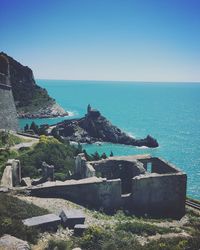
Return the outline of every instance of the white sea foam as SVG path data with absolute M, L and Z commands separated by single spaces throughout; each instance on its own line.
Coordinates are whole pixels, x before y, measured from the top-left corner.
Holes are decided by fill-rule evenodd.
M 126 134 L 132 138 L 136 138 L 135 137 L 132 132 L 126 132 Z
M 148 147 L 146 146 L 140 146 L 142 147 L 136 146 L 137 149 L 148 149 Z
M 102 146 L 103 143 L 99 141 L 95 142 L 94 144 L 98 146 Z
M 67 111 L 68 113 L 68 117 L 71 116 L 69 117 L 77 115 L 74 111 Z M 67 116 L 66 115 L 66 117 L 67 117 Z

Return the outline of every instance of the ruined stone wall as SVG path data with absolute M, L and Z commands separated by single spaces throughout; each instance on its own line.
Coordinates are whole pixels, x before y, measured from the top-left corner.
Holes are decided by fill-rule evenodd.
M 131 197 L 130 202 L 131 207 L 137 212 L 144 214 L 146 213 L 158 216 L 168 216 L 181 217 L 185 212 L 186 185 L 187 178 L 186 174 L 179 172 L 181 173 L 173 174 L 158 175 L 156 174 L 144 175 L 138 176 L 133 178 L 132 183 L 132 193 Z
M 3 175 L 1 180 L 0 185 L 4 187 L 12 188 L 13 186 L 12 170 L 12 166 L 11 165 L 7 165 L 4 170 Z
M 85 176 L 86 178 L 95 176 L 95 171 L 92 165 L 87 162 L 86 161 L 85 168 Z
M 13 182 L 13 186 L 16 186 L 20 184 L 21 182 L 21 168 L 20 161 L 18 160 L 13 159 L 13 160 L 10 161 L 10 162 L 12 165 L 12 174 Z M 9 161 L 8 159 L 8 163 L 9 165 Z
M 0 129 L 14 130 L 14 131 L 18 130 L 18 122 L 16 108 L 14 103 L 13 94 L 12 96 L 12 91 L 8 86 L 7 89 L 3 86 L 0 86 Z
M 2 186 L 11 188 L 16 186 L 20 184 L 21 182 L 21 168 L 20 161 L 18 160 L 13 159 L 9 159 L 6 164 L 6 168 L 4 170 L 2 178 L 0 183 Z
M 161 174 L 170 173 L 177 173 L 179 170 L 175 168 L 176 167 L 172 165 L 162 159 L 162 160 L 158 158 L 154 157 L 151 159 L 152 165 L 152 172 Z
M 145 169 L 147 170 L 147 163 L 151 163 L 152 165 L 152 173 L 164 174 L 171 173 L 176 173 L 180 171 L 180 170 L 176 168 L 176 167 L 162 159 L 155 157 L 151 157 L 153 158 L 145 159 L 139 159 L 139 161 L 143 163 Z
M 78 155 L 75 160 L 75 173 L 79 175 L 82 178 L 87 178 L 95 176 L 95 171 L 92 165 L 88 162 L 87 162 L 85 157 L 83 153 L 82 153 Z
M 99 207 L 112 209 L 119 208 L 121 204 L 121 183 L 120 179 L 107 181 L 108 180 L 96 181 L 92 182 L 85 179 L 84 183 L 78 184 L 79 183 L 73 184 L 66 184 L 59 185 L 57 184 L 52 186 L 44 187 L 39 188 L 39 187 L 31 189 L 31 195 L 42 197 L 51 197 L 62 198 L 70 200 L 79 204 L 87 205 L 88 207 L 101 208 Z
M 93 166 L 96 172 L 97 176 L 100 176 L 104 178 L 111 179 L 116 179 L 120 178 L 122 183 L 122 193 L 129 193 L 131 192 L 132 178 L 138 175 L 146 173 L 142 163 L 138 161 L 118 160 L 106 159 L 104 160 L 96 161 L 91 163 Z

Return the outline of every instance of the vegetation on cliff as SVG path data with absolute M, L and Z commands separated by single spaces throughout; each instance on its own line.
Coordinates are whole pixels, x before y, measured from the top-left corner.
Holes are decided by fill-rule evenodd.
M 20 154 L 19 159 L 21 163 L 22 167 L 22 176 L 38 177 L 40 175 L 39 170 L 41 168 L 43 160 L 50 165 L 54 165 L 55 173 L 56 176 L 61 179 L 67 179 L 73 173 L 74 167 L 74 157 L 76 154 L 76 149 L 68 144 L 64 144 L 60 142 L 56 139 L 52 137 L 48 137 L 44 136 L 41 136 L 38 144 L 34 147 L 24 151 Z
M 23 142 L 27 142 L 28 140 L 21 138 L 13 134 L 8 131 L 6 131 L 2 130 L 1 132 L 0 130 L 0 148 L 6 147 L 10 147 Z
M 10 83 L 12 87 L 13 95 L 15 103 L 19 116 L 23 116 L 27 117 L 34 116 L 38 116 L 38 117 L 47 115 L 51 116 L 55 115 L 68 115 L 60 106 L 56 104 L 55 100 L 48 95 L 46 89 L 42 88 L 36 84 L 33 74 L 32 70 L 28 67 L 21 64 L 11 57 L 6 54 L 1 52 L 2 57 L 0 57 L 0 70 L 3 74 L 7 75 L 8 65 L 5 65 L 5 57 L 9 65 L 9 77 Z M 56 111 L 52 109 L 57 109 Z
M 64 142 L 58 135 L 57 138 L 52 137 L 48 137 L 42 134 L 38 143 L 31 147 L 22 147 L 21 149 L 17 150 L 12 149 L 12 146 L 24 142 L 28 141 L 15 135 L 2 131 L 0 134 L 0 148 L 2 145 L 2 149 L 0 149 L 0 179 L 2 175 L 7 161 L 7 160 L 12 158 L 19 159 L 21 163 L 22 169 L 22 176 L 27 177 L 36 178 L 41 176 L 41 168 L 44 161 L 50 165 L 54 166 L 55 175 L 55 179 L 63 181 L 73 177 L 75 162 L 75 156 L 80 153 L 84 153 L 87 160 L 97 160 L 108 157 L 104 152 L 101 156 L 97 153 L 90 155 L 84 150 L 83 151 L 80 144 L 76 147 L 69 144 L 70 143 Z M 39 130 L 42 131 L 42 129 Z

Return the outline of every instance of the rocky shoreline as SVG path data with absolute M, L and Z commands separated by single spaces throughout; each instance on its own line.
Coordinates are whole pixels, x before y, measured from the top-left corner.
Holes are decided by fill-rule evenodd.
M 52 129 L 52 136 L 55 132 L 69 141 L 73 141 L 79 143 L 86 143 L 91 144 L 97 142 L 108 142 L 129 145 L 141 147 L 144 146 L 152 148 L 158 147 L 159 145 L 156 139 L 149 135 L 142 139 L 137 139 L 130 136 L 126 133 L 122 131 L 117 127 L 115 126 L 103 116 L 101 114 L 98 110 L 95 110 L 88 106 L 87 114 L 83 118 L 77 119 L 66 120 L 62 122 L 58 123 L 56 127 L 54 127 L 54 132 Z
M 18 118 L 20 119 L 22 118 L 33 119 L 52 118 L 58 117 L 62 117 L 69 116 L 69 113 L 62 108 L 61 106 L 56 103 L 53 104 L 53 105 L 46 107 L 44 107 L 40 109 L 36 112 L 26 112 L 22 111 L 18 112 Z
M 3 88 L 12 89 L 12 93 L 14 98 L 15 105 L 17 110 L 17 114 L 18 118 L 26 118 L 30 119 L 43 118 L 47 118 L 62 117 L 67 116 L 70 114 L 66 111 L 59 105 L 56 102 L 48 93 L 46 89 L 41 87 L 36 83 L 32 70 L 28 67 L 23 65 L 17 61 L 13 58 L 2 52 L 0 52 L 0 70 L 1 82 L 2 78 L 7 83 L 3 84 Z M 5 70 L 8 64 L 9 66 L 9 74 Z

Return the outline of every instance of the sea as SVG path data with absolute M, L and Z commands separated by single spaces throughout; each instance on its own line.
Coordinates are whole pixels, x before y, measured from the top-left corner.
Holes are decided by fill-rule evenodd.
M 37 84 L 44 88 L 46 88 L 48 92 L 65 110 L 69 111 L 70 116 L 65 118 L 35 119 L 36 124 L 54 124 L 65 119 L 83 117 L 86 113 L 88 103 L 94 108 L 99 110 L 101 114 L 111 121 L 112 123 L 132 136 L 138 138 L 143 138 L 149 134 L 156 138 L 159 143 L 159 147 L 154 149 L 143 147 L 137 147 L 105 143 L 101 145 L 96 144 L 90 145 L 84 144 L 83 147 L 90 153 L 99 152 L 101 155 L 104 151 L 108 156 L 112 150 L 114 155 L 147 154 L 160 157 L 174 164 L 188 175 L 187 195 L 193 198 L 200 199 L 200 84 L 196 83 L 187 83 L 131 82 L 97 81 L 82 81 L 60 80 L 37 80 Z M 30 123 L 34 120 L 24 119 L 20 119 L 20 126 L 23 127 L 26 123 Z

